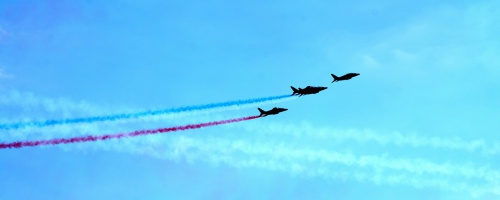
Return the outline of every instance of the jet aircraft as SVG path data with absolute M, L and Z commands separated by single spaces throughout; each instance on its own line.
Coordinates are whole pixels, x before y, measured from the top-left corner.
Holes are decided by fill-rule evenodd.
M 348 80 L 356 76 L 361 75 L 358 73 L 349 73 L 342 76 L 338 77 L 336 75 L 332 74 L 330 75 L 335 79 L 332 82 L 332 83 L 335 82 L 339 81 Z
M 266 111 L 265 111 L 260 108 L 257 109 L 261 112 L 260 113 L 259 117 L 264 117 L 268 115 L 274 115 L 284 111 L 289 110 L 285 108 L 280 108 L 274 107 L 273 109 Z
M 306 88 L 302 89 L 303 88 L 296 89 L 295 87 L 291 86 L 292 90 L 293 90 L 293 94 L 292 95 L 298 94 L 300 96 L 310 94 L 315 94 L 323 90 L 327 89 L 327 87 L 321 87 L 307 86 Z

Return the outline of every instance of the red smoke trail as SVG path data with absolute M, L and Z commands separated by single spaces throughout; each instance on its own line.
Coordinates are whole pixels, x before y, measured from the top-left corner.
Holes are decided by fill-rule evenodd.
M 103 140 L 114 139 L 119 139 L 125 137 L 133 137 L 143 135 L 149 135 L 170 132 L 181 131 L 185 130 L 194 129 L 225 124 L 255 119 L 260 117 L 258 116 L 250 116 L 246 117 L 226 120 L 211 122 L 196 124 L 192 124 L 188 125 L 165 128 L 145 130 L 141 130 L 127 133 L 113 134 L 104 135 L 96 136 L 85 136 L 69 138 L 63 138 L 47 140 L 29 141 L 20 142 L 4 143 L 0 143 L 0 149 L 11 148 L 18 148 L 30 146 L 55 145 L 62 143 L 65 144 L 69 143 L 84 142 Z

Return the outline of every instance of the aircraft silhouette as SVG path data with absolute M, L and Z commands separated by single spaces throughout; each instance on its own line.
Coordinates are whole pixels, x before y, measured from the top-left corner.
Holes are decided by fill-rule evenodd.
M 300 96 L 310 94 L 315 94 L 323 90 L 327 89 L 327 87 L 319 87 L 307 86 L 307 87 L 303 89 L 301 88 L 297 89 L 292 86 L 291 87 L 293 91 L 292 95 L 298 94 Z
M 274 115 L 285 111 L 289 109 L 284 108 L 280 108 L 274 107 L 273 109 L 266 111 L 265 111 L 260 108 L 257 109 L 261 112 L 260 113 L 259 117 L 264 117 L 268 115 Z
M 339 81 L 348 80 L 356 76 L 361 75 L 358 73 L 349 73 L 342 76 L 338 77 L 336 75 L 332 74 L 330 75 L 335 79 L 332 82 L 332 83 L 335 82 Z

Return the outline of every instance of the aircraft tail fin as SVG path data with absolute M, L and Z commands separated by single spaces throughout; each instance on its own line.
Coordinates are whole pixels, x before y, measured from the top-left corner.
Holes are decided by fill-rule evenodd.
M 294 87 L 292 85 L 291 88 L 293 91 L 292 95 L 298 94 L 298 90 Z
M 336 75 L 332 74 L 331 75 L 334 79 L 332 82 L 332 83 L 338 81 L 339 76 L 338 78 Z
M 261 112 L 260 113 L 259 117 L 263 116 L 265 113 L 265 111 L 260 108 L 257 109 Z

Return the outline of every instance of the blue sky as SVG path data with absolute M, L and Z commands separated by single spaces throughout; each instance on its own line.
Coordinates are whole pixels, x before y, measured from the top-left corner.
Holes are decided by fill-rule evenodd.
M 211 111 L 166 115 L 119 121 L 0 131 L 0 142 L 66 137 L 93 134 L 103 134 L 204 122 L 258 114 L 257 106 L 267 109 L 277 106 L 290 109 L 279 115 L 233 124 L 168 134 L 89 143 L 0 150 L 0 199 L 368 199 L 495 199 L 500 197 L 499 143 L 500 71 L 500 4 L 495 1 L 418 1 L 351 1 L 263 1 L 245 2 L 223 1 L 159 1 L 155 0 L 111 2 L 89 1 L 0 1 L 0 123 L 93 116 L 195 105 L 292 93 L 290 87 L 325 86 L 330 88 L 318 94 L 277 102 Z M 330 73 L 342 74 L 355 71 L 362 74 L 349 81 L 331 83 Z

